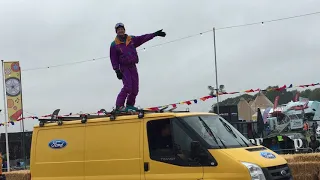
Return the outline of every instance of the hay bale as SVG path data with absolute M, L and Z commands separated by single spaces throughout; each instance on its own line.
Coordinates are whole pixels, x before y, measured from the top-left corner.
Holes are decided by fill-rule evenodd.
M 288 164 L 291 170 L 293 175 L 297 175 L 302 173 L 304 174 L 317 175 L 320 170 L 320 163 L 318 162 L 297 162 L 293 163 L 290 163 Z
M 294 162 L 294 156 L 292 155 L 282 155 L 282 157 L 284 157 L 288 163 Z
M 303 154 L 283 155 L 281 156 L 284 157 L 287 161 L 288 163 L 295 162 L 320 162 L 320 153 L 311 153 L 307 154 Z
M 2 173 L 5 174 L 7 180 L 30 180 L 30 171 L 28 170 L 22 170 L 18 171 L 14 171 Z
M 295 161 L 304 162 L 319 162 L 320 160 L 320 153 L 312 153 L 308 154 L 299 154 L 293 157 Z
M 320 174 L 319 176 L 320 168 L 320 153 L 311 153 L 309 154 L 303 154 L 285 155 L 283 156 L 287 161 L 290 168 L 292 172 L 292 174 L 295 180 L 297 179 L 300 180 L 316 180 L 320 179 Z
M 306 174 L 300 174 L 302 173 L 295 175 L 293 177 L 294 180 L 318 180 L 318 177 L 314 175 Z

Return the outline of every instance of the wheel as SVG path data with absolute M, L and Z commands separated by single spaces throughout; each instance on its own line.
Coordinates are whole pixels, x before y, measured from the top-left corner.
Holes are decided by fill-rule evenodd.
M 115 115 L 111 115 L 110 118 L 111 121 L 114 121 L 115 119 Z
M 64 123 L 62 121 L 58 121 L 58 125 L 62 125 Z

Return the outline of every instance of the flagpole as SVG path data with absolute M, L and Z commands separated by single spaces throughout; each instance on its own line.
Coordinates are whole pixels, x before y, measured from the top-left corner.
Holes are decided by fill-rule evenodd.
M 2 68 L 3 84 L 3 97 L 4 107 L 5 123 L 5 132 L 6 144 L 6 148 L 7 164 L 7 171 L 10 172 L 10 167 L 9 150 L 8 133 L 8 118 L 7 113 L 6 96 L 6 92 L 5 79 L 4 64 L 4 60 L 0 60 L 2 61 Z
M 26 151 L 25 136 L 24 118 L 23 100 L 22 81 L 22 75 L 21 73 L 22 71 L 19 63 L 20 75 L 20 83 L 21 99 L 21 103 L 22 115 L 21 119 L 22 118 L 20 122 L 21 122 L 22 128 L 22 133 L 23 139 L 22 137 L 22 142 L 23 150 L 22 148 L 24 159 L 24 168 L 26 169 L 27 158 L 26 155 Z
M 213 26 L 213 35 L 214 51 L 214 56 L 215 68 L 216 84 L 216 91 L 217 107 L 217 113 L 219 116 L 219 88 L 218 81 L 217 66 L 216 51 L 216 40 L 215 33 L 215 29 Z

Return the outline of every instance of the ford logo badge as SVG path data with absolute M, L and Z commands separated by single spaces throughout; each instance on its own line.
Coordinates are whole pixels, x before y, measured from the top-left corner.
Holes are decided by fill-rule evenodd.
M 269 152 L 260 152 L 260 155 L 265 158 L 269 159 L 273 159 L 277 157 L 273 154 Z
M 67 142 L 63 140 L 53 140 L 49 142 L 49 147 L 55 149 L 59 149 L 64 148 L 67 144 Z

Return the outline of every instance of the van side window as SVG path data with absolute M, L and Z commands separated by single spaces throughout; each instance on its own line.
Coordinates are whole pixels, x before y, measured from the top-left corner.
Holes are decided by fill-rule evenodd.
M 173 140 L 172 140 L 170 119 L 163 119 L 165 120 L 149 121 L 147 124 L 148 140 L 149 146 L 150 156 L 155 158 L 156 159 L 160 158 L 161 157 L 174 157 Z
M 148 121 L 147 126 L 148 140 L 149 144 L 150 158 L 153 160 L 171 164 L 181 166 L 201 166 L 196 162 L 192 162 L 189 157 L 190 157 L 190 145 L 193 140 L 184 130 L 176 119 L 163 119 L 165 120 Z

